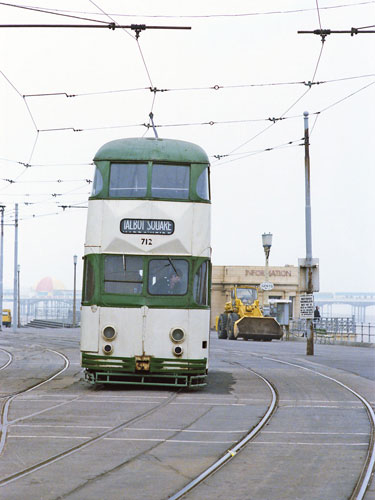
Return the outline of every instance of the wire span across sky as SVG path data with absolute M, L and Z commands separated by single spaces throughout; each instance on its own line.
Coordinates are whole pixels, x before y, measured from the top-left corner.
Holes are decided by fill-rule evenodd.
M 212 159 L 212 170 L 214 263 L 262 263 L 262 250 L 254 241 L 266 228 L 279 235 L 279 246 L 273 251 L 278 263 L 293 262 L 303 255 L 303 215 L 300 209 L 303 199 L 300 138 L 303 132 L 302 111 L 309 110 L 316 193 L 314 197 L 319 230 L 315 237 L 317 254 L 321 255 L 330 232 L 324 229 L 325 214 L 337 214 L 337 229 L 346 226 L 348 216 L 364 235 L 361 203 L 367 196 L 356 192 L 370 185 L 368 165 L 371 161 L 365 140 L 372 120 L 370 112 L 375 70 L 371 55 L 372 40 L 336 39 L 332 36 L 324 42 L 317 37 L 296 34 L 299 29 L 369 25 L 375 2 L 340 2 L 311 0 L 302 8 L 297 0 L 264 3 L 255 0 L 250 11 L 245 0 L 235 0 L 230 4 L 209 0 L 203 5 L 195 0 L 184 6 L 171 2 L 128 2 L 126 8 L 117 0 L 84 0 L 55 2 L 53 10 L 47 0 L 12 3 L 0 2 L 3 24 L 54 24 L 58 22 L 116 24 L 150 23 L 150 19 L 159 18 L 168 26 L 169 19 L 189 20 L 191 31 L 142 31 L 138 39 L 132 30 L 93 30 L 29 29 L 0 31 L 0 41 L 6 49 L 6 56 L 0 64 L 0 91 L 7 105 L 7 116 L 0 144 L 0 195 L 11 220 L 15 202 L 19 203 L 22 220 L 43 218 L 40 228 L 50 227 L 59 242 L 60 232 L 67 231 L 72 238 L 73 254 L 82 252 L 85 210 L 76 210 L 87 205 L 87 180 L 92 180 L 94 171 L 92 159 L 102 143 L 124 136 L 154 136 L 149 116 L 152 112 L 159 135 L 195 142 L 201 145 Z M 236 219 L 238 210 L 256 217 L 249 233 L 239 238 L 231 224 L 225 223 L 226 234 L 221 234 L 222 221 Z M 352 199 L 353 193 L 358 201 L 354 210 L 356 217 L 340 206 L 343 199 Z M 25 232 L 38 233 L 38 222 L 25 223 Z M 356 165 L 358 184 L 352 179 L 353 157 L 361 159 Z M 71 187 L 55 193 L 51 182 Z M 237 241 L 236 249 L 229 247 L 227 241 Z M 62 251 L 70 251 L 64 241 Z M 355 273 L 350 270 L 348 284 Z M 293 221 L 296 233 L 287 222 Z

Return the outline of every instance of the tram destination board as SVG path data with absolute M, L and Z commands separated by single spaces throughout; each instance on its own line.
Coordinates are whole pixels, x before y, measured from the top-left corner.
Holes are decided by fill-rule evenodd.
M 169 235 L 173 235 L 175 227 L 174 221 L 170 220 L 154 219 L 133 219 L 127 218 L 121 220 L 120 225 L 120 231 L 125 234 L 148 234 Z
M 306 294 L 300 296 L 300 318 L 303 319 L 312 319 L 314 316 L 314 299 L 313 294 Z

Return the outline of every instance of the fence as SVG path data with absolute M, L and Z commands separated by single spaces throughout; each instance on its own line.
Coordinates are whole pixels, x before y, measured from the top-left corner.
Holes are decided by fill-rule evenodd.
M 362 343 L 375 343 L 375 324 L 367 323 L 356 323 L 354 317 L 350 318 L 326 318 L 325 317 L 314 321 L 314 341 L 317 343 L 329 343 L 332 341 L 340 341 Z M 297 319 L 299 320 L 292 320 L 289 325 L 289 330 L 291 334 L 297 337 L 301 337 L 306 336 L 306 320 Z

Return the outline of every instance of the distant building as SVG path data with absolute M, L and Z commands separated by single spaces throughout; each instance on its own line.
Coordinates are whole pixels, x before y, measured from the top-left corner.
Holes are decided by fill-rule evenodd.
M 212 279 L 211 314 L 211 326 L 215 326 L 215 319 L 224 309 L 225 302 L 230 301 L 230 288 L 234 285 L 247 285 L 258 286 L 265 281 L 265 270 L 264 266 L 213 266 Z M 274 288 L 269 291 L 258 290 L 258 296 L 261 307 L 267 304 L 269 299 L 286 299 L 291 301 L 290 306 L 290 318 L 297 318 L 299 315 L 299 269 L 297 266 L 287 265 L 283 267 L 269 267 L 269 281 L 274 284 Z

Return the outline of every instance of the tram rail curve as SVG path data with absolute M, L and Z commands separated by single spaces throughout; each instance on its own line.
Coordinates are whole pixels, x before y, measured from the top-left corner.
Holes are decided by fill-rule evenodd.
M 183 488 L 170 497 L 169 500 L 178 500 L 182 498 L 196 487 L 203 481 L 215 473 L 230 461 L 253 439 L 257 436 L 262 429 L 267 425 L 276 411 L 278 406 L 279 396 L 277 390 L 273 384 L 263 376 L 251 369 L 237 362 L 226 362 L 229 364 L 235 364 L 252 373 L 265 382 L 271 393 L 271 401 L 266 411 L 257 424 L 251 428 L 247 434 L 243 437 L 220 458 L 204 471 L 190 482 Z
M 366 492 L 370 484 L 375 468 L 375 414 L 369 402 L 360 394 L 355 390 L 342 382 L 317 370 L 295 363 L 289 362 L 271 357 L 252 353 L 246 353 L 255 357 L 305 370 L 331 381 L 344 389 L 360 400 L 366 410 L 369 420 L 371 429 L 367 454 L 360 473 L 353 489 L 348 497 L 348 500 L 364 500 Z M 170 497 L 169 500 L 178 500 L 184 497 L 201 483 L 213 475 L 233 458 L 258 434 L 274 414 L 274 409 L 267 421 L 262 424 L 260 423 L 242 440 L 215 463 L 191 481 L 183 488 Z M 227 362 L 238 365 L 250 371 L 252 370 L 238 362 Z M 253 372 L 262 378 L 260 374 Z M 231 354 L 236 354 L 233 350 Z M 241 351 L 237 354 L 243 354 Z
M 6 368 L 12 363 L 13 359 L 13 355 L 9 352 L 4 349 L 0 348 L 0 351 L 4 353 L 5 353 L 6 356 L 8 356 L 8 360 L 2 365 L 0 367 L 0 371 Z
M 375 468 L 375 414 L 369 402 L 360 394 L 349 386 L 334 378 L 318 371 L 298 364 L 276 359 L 271 357 L 252 354 L 252 356 L 259 357 L 263 359 L 299 368 L 310 372 L 333 382 L 337 384 L 349 392 L 362 402 L 366 410 L 369 419 L 371 431 L 367 453 L 362 469 L 355 486 L 348 500 L 363 500 Z
M 68 369 L 70 363 L 67 357 L 63 354 L 57 351 L 50 349 L 45 349 L 48 351 L 54 353 L 58 355 L 64 359 L 64 367 L 51 375 L 47 378 L 27 388 L 12 394 L 5 396 L 4 400 L 2 404 L 0 419 L 0 455 L 2 454 L 6 441 L 7 434 L 8 428 L 11 423 L 8 419 L 9 410 L 12 402 L 15 398 L 22 394 L 25 394 L 34 390 L 49 382 Z M 11 357 L 7 365 L 4 366 L 4 368 L 9 365 L 12 360 L 13 360 L 13 356 L 9 353 Z

